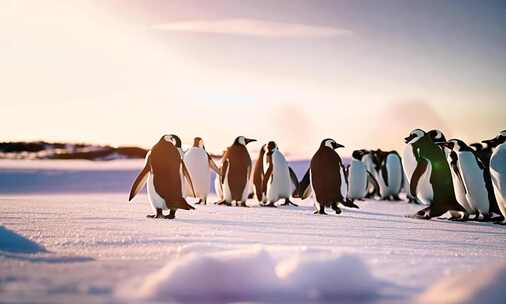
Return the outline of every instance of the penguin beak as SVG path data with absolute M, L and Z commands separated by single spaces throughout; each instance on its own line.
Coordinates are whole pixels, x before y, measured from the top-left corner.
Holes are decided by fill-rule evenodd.
M 410 141 L 416 137 L 416 135 L 414 134 L 410 134 L 409 136 L 404 138 L 405 142 L 405 143 L 409 143 Z
M 245 138 L 245 141 L 246 145 L 251 142 L 254 142 L 258 140 L 254 139 Z
M 344 148 L 344 146 L 338 143 L 337 143 L 333 145 L 334 149 L 343 148 Z

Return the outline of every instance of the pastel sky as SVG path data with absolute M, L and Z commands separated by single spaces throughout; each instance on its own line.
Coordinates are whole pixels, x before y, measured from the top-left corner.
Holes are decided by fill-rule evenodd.
M 413 128 L 440 128 L 452 137 L 473 141 L 491 137 L 506 126 L 506 2 L 457 0 L 385 1 L 220 0 L 140 1 L 127 0 L 81 1 L 27 1 L 5 0 L 0 2 L 0 140 L 37 140 L 87 142 L 106 144 L 151 146 L 163 133 L 176 133 L 190 145 L 194 136 L 204 137 L 208 151 L 221 152 L 238 134 L 263 140 L 276 140 L 282 150 L 296 157 L 310 157 L 324 137 L 331 137 L 346 146 L 345 155 L 358 148 L 402 149 L 402 139 Z

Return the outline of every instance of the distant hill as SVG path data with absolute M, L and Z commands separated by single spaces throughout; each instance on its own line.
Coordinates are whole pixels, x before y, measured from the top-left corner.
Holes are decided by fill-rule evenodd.
M 0 159 L 74 159 L 97 160 L 130 159 L 128 158 L 144 158 L 148 150 L 138 147 L 116 147 L 84 144 L 56 143 L 51 143 L 43 141 L 35 142 L 0 142 Z

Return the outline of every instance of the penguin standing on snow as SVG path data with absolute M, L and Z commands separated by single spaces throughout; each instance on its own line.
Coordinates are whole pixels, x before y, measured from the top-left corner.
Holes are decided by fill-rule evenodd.
M 214 170 L 219 177 L 219 170 L 216 164 L 205 149 L 203 139 L 199 137 L 195 137 L 193 146 L 184 153 L 184 162 L 188 169 L 192 180 L 196 198 L 199 198 L 198 204 L 202 203 L 207 204 L 207 197 L 210 191 L 210 176 L 211 178 L 210 169 Z M 185 191 L 185 197 L 191 196 L 190 188 L 186 184 Z
M 285 199 L 283 205 L 297 205 L 290 201 L 290 197 L 295 190 L 298 189 L 298 180 L 296 175 L 292 168 L 288 166 L 288 163 L 283 155 L 274 141 L 271 141 L 262 147 L 255 166 L 253 178 L 256 198 L 262 205 L 270 207 L 275 207 L 274 203 L 281 199 Z
M 460 182 L 463 186 L 463 190 L 468 202 L 473 210 L 471 214 L 476 214 L 476 220 L 480 214 L 481 214 L 485 220 L 489 219 L 496 203 L 494 194 L 492 189 L 486 185 L 486 180 L 485 175 L 490 174 L 484 165 L 471 148 L 462 141 L 458 139 L 452 139 L 443 144 L 443 146 L 447 147 L 451 152 L 452 169 L 456 170 Z
M 363 150 L 359 150 L 361 155 L 361 160 L 364 165 L 367 172 L 367 181 L 368 179 L 367 186 L 367 192 L 365 197 L 368 198 L 372 198 L 379 194 L 379 186 L 375 176 L 374 175 L 374 168 L 373 155 L 371 151 L 366 150 L 362 149 Z
M 448 220 L 454 220 L 463 221 L 467 220 L 470 214 L 475 214 L 475 208 L 471 204 L 468 199 L 466 195 L 467 192 L 462 177 L 458 163 L 458 159 L 457 152 L 453 151 L 447 147 L 443 146 L 447 143 L 444 142 L 439 144 L 444 150 L 448 163 L 450 167 L 455 195 L 458 203 L 462 206 L 465 211 L 463 212 L 450 211 L 451 216 Z
M 152 148 L 147 154 L 145 165 L 135 180 L 130 191 L 129 201 L 131 201 L 147 181 L 147 189 L 148 199 L 156 212 L 154 215 L 148 215 L 149 218 L 166 218 L 171 219 L 175 218 L 175 213 L 177 209 L 181 209 L 190 210 L 195 208 L 189 205 L 183 197 L 182 188 L 181 172 L 183 172 L 183 176 L 187 179 L 190 186 L 193 189 L 191 178 L 187 169 L 176 146 L 176 142 L 174 137 L 170 135 L 165 135 Z M 162 210 L 170 210 L 169 215 L 164 216 Z
M 226 205 L 231 206 L 235 200 L 237 206 L 247 207 L 246 204 L 250 189 L 251 163 L 251 158 L 246 147 L 248 143 L 256 141 L 255 139 L 251 139 L 240 136 L 235 139 L 233 144 L 227 148 L 222 160 L 222 164 L 220 182 L 223 192 L 223 200 L 217 203 L 220 205 Z
M 490 146 L 494 148 L 492 155 L 490 159 L 490 171 L 494 192 L 497 200 L 498 206 L 503 217 L 501 221 L 495 222 L 498 224 L 506 225 L 506 130 L 503 130 L 497 137 L 489 141 Z
M 423 219 L 429 219 L 433 217 L 439 216 L 449 211 L 461 212 L 465 211 L 456 200 L 453 185 L 451 172 L 444 153 L 441 148 L 434 143 L 430 135 L 419 129 L 414 129 L 405 140 L 409 147 L 413 151 L 413 155 L 416 161 L 416 166 L 411 175 L 406 174 L 410 180 L 410 193 L 429 206 L 419 211 L 411 217 Z
M 379 186 L 379 193 L 382 200 L 400 200 L 399 195 L 403 187 L 403 177 L 404 177 L 400 155 L 395 151 L 386 152 L 381 150 L 376 150 L 373 154 L 373 159 L 375 176 Z
M 357 150 L 352 153 L 352 158 L 350 167 L 348 172 L 348 198 L 354 200 L 356 199 L 361 200 L 366 196 L 367 192 L 367 186 L 368 180 L 367 171 L 365 166 L 362 161 L 363 153 L 359 150 Z
M 320 147 L 311 159 L 310 166 L 303 179 L 300 186 L 300 196 L 303 200 L 313 193 L 316 201 L 315 205 L 316 209 L 315 214 L 325 214 L 325 207 L 332 207 L 338 215 L 341 213 L 338 203 L 345 203 L 345 193 L 343 196 L 343 189 L 345 184 L 342 163 L 341 159 L 335 150 L 344 146 L 335 142 L 333 139 L 324 139 L 321 143 Z

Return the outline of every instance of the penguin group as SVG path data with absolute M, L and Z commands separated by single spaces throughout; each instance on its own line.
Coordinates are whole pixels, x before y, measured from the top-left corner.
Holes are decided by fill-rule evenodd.
M 297 206 L 290 198 L 306 199 L 313 196 L 316 214 L 326 214 L 326 208 L 331 208 L 337 215 L 342 212 L 341 207 L 359 208 L 355 201 L 374 198 L 394 201 L 401 200 L 400 194 L 405 191 L 408 201 L 428 205 L 410 217 L 425 219 L 436 217 L 448 212 L 451 220 L 493 220 L 506 225 L 506 130 L 495 137 L 476 144 L 466 145 L 462 140 L 456 139 L 447 140 L 442 132 L 437 130 L 427 132 L 415 128 L 405 139 L 406 147 L 402 157 L 396 151 L 368 150 L 363 149 L 353 151 L 350 163 L 345 165 L 337 151 L 345 146 L 330 138 L 324 139 L 310 161 L 308 169 L 300 181 L 275 141 L 269 141 L 262 146 L 254 166 L 247 145 L 257 140 L 239 135 L 223 153 L 219 167 L 205 148 L 203 138 L 194 137 L 193 146 L 184 152 L 178 135 L 164 135 L 147 153 L 144 166 L 132 184 L 129 201 L 146 185 L 148 199 L 155 212 L 147 217 L 173 219 L 177 209 L 191 210 L 195 208 L 185 200 L 192 197 L 198 200 L 195 204 L 207 204 L 211 180 L 211 172 L 215 172 L 214 188 L 218 199 L 216 205 L 246 207 L 248 199 L 254 197 L 261 207 Z M 170 214 L 164 215 L 163 210 L 168 210 Z
M 403 158 L 405 174 L 408 180 L 410 195 L 429 206 L 415 213 L 414 218 L 428 219 L 440 216 L 448 212 L 450 215 L 449 219 L 457 221 L 475 220 L 480 221 L 493 221 L 499 224 L 505 224 L 506 210 L 506 130 L 500 132 L 495 138 L 484 140 L 480 143 L 466 144 L 462 139 L 447 139 L 441 131 L 433 130 L 426 132 L 420 129 L 413 129 L 405 139 L 406 145 Z

